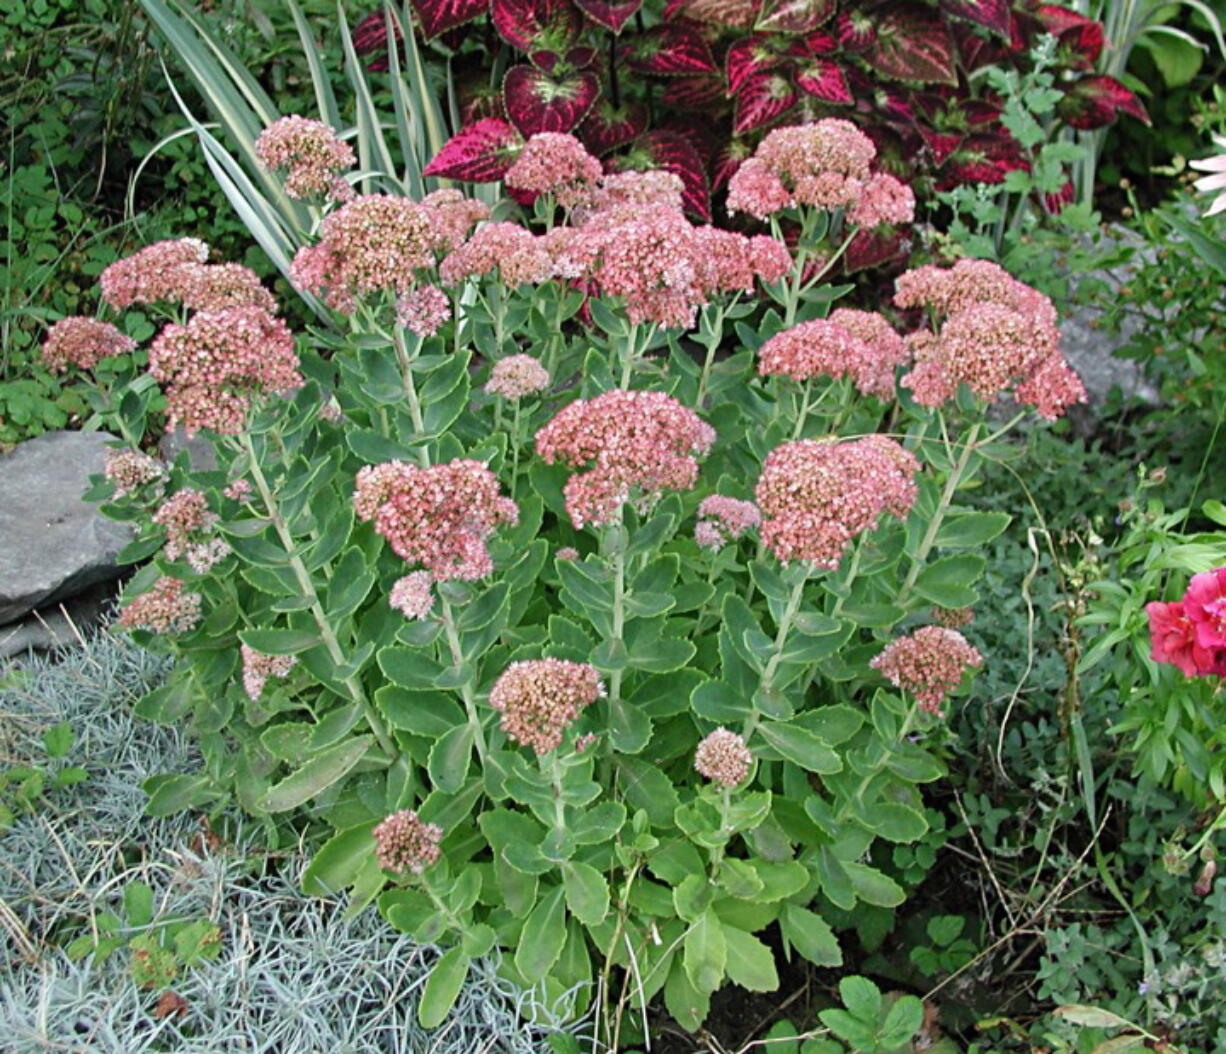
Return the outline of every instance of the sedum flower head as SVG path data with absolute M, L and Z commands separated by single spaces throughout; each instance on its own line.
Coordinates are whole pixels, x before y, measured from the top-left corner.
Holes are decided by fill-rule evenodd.
M 939 716 L 944 699 L 959 686 L 966 669 L 983 665 L 981 655 L 957 630 L 939 626 L 926 626 L 893 641 L 868 665 L 878 671 L 897 687 L 914 695 L 921 708 Z
M 353 150 L 332 128 L 322 122 L 297 115 L 281 117 L 267 127 L 255 141 L 255 150 L 258 158 L 269 170 L 285 172 L 285 191 L 291 198 L 304 199 L 328 197 L 336 201 L 346 201 L 353 197 L 353 190 L 340 174 L 357 163 Z
M 418 272 L 434 267 L 436 253 L 448 247 L 448 230 L 440 224 L 436 210 L 405 198 L 382 195 L 363 195 L 324 218 L 319 243 L 299 249 L 291 266 L 291 276 L 298 288 L 321 294 L 330 307 L 348 315 L 355 311 L 359 299 L 376 293 L 407 294 L 418 281 Z
M 436 285 L 428 284 L 416 287 L 398 299 L 396 309 L 397 322 L 417 335 L 423 337 L 433 336 L 451 317 L 451 301 L 447 294 Z
M 694 767 L 700 774 L 723 788 L 733 788 L 743 783 L 748 777 L 753 757 L 742 736 L 721 726 L 706 736 L 695 749 Z
M 395 553 L 410 564 L 419 563 L 438 581 L 479 579 L 494 570 L 486 543 L 499 524 L 517 522 L 519 512 L 513 500 L 500 496 L 497 478 L 481 461 L 459 459 L 438 465 L 421 467 L 400 461 L 365 467 L 358 472 L 354 503 L 359 518 L 374 522 L 376 531 L 386 539 Z
M 259 652 L 244 644 L 240 648 L 243 668 L 242 677 L 244 689 L 249 698 L 254 701 L 259 700 L 268 678 L 285 678 L 297 664 L 297 657 L 290 655 L 271 655 Z
M 730 541 L 738 539 L 761 524 L 761 514 L 755 503 L 717 494 L 706 497 L 699 505 L 695 537 L 701 548 L 718 549 Z
M 257 307 L 247 306 L 195 314 L 186 325 L 166 325 L 150 346 L 149 373 L 165 387 L 170 425 L 181 422 L 189 434 L 205 428 L 227 435 L 241 432 L 253 401 L 261 395 L 287 391 L 302 386 L 293 336 L 285 324 Z
M 549 373 L 538 360 L 528 354 L 517 354 L 501 359 L 492 366 L 489 378 L 484 388 L 485 391 L 509 400 L 517 400 L 525 396 L 542 391 L 549 387 L 550 381 Z
M 123 607 L 118 618 L 118 625 L 125 629 L 145 629 L 155 633 L 169 634 L 190 632 L 200 622 L 202 599 L 199 593 L 185 591 L 183 580 L 163 576 L 146 592 L 134 598 Z
M 874 529 L 883 513 L 906 518 L 917 495 L 914 478 L 920 467 L 916 458 L 893 440 L 876 434 L 854 440 L 801 440 L 780 445 L 767 456 L 755 491 L 756 500 L 763 517 L 761 541 L 784 563 L 799 560 L 827 569 L 836 569 L 848 544 L 861 533 Z
M 377 861 L 380 867 L 390 872 L 420 874 L 439 860 L 443 831 L 438 825 L 424 822 L 414 810 L 402 810 L 388 816 L 373 828 Z
M 83 370 L 90 370 L 102 359 L 132 352 L 136 347 L 135 341 L 110 324 L 96 319 L 80 316 L 71 316 L 58 321 L 49 328 L 41 348 L 41 356 L 45 365 L 54 372 L 62 372 L 73 366 Z
M 131 494 L 152 483 L 159 483 L 165 479 L 167 471 L 160 461 L 138 450 L 125 449 L 109 451 L 104 464 L 104 477 L 114 485 L 114 497 L 118 498 Z
M 889 174 L 875 172 L 861 187 L 859 195 L 849 209 L 847 215 L 849 222 L 858 227 L 869 229 L 884 225 L 896 225 L 913 222 L 916 198 L 911 188 Z
M 588 664 L 550 658 L 513 662 L 500 676 L 490 691 L 489 704 L 501 714 L 501 729 L 515 742 L 532 748 L 539 756 L 559 747 L 567 729 L 577 720 L 582 710 L 604 694 L 598 672 Z
M 594 187 L 603 172 L 599 160 L 592 156 L 577 138 L 568 134 L 544 132 L 530 137 L 515 161 L 504 175 L 506 186 L 519 190 L 550 195 L 564 208 L 572 209 L 590 202 Z
M 418 620 L 427 618 L 433 609 L 434 601 L 432 590 L 433 578 L 428 571 L 414 571 L 400 578 L 394 583 L 389 596 L 389 603 L 392 608 L 401 612 L 407 619 Z
M 895 395 L 895 369 L 907 361 L 909 353 L 906 343 L 885 318 L 878 313 L 840 307 L 830 314 L 829 321 L 839 326 L 862 343 L 862 357 L 852 368 L 852 377 L 857 388 L 862 394 L 888 399 Z
M 236 263 L 214 264 L 189 264 L 184 267 L 181 300 L 186 307 L 199 311 L 219 311 L 227 308 L 250 306 L 259 308 L 270 314 L 276 314 L 278 307 L 275 298 L 262 284 L 258 276 L 251 269 Z
M 759 373 L 764 376 L 785 376 L 801 383 L 818 376 L 827 376 L 836 379 L 856 373 L 860 364 L 869 358 L 869 349 L 846 329 L 829 320 L 819 319 L 800 323 L 769 338 L 759 349 Z
M 211 530 L 218 521 L 218 516 L 210 511 L 205 494 L 193 488 L 183 488 L 165 500 L 152 517 L 153 522 L 162 528 L 166 536 L 165 553 L 171 559 L 178 559 L 186 554 L 199 533 Z
M 649 501 L 665 490 L 688 490 L 697 483 L 698 457 L 704 455 L 714 442 L 715 434 L 695 413 L 661 392 L 612 390 L 589 400 L 578 399 L 561 410 L 536 436 L 536 451 L 549 465 L 558 460 L 572 468 L 586 470 L 571 476 L 564 489 L 567 510 L 575 527 L 607 524 L 616 520 L 621 505 L 632 499 Z
M 496 272 L 505 285 L 515 287 L 524 284 L 538 284 L 552 278 L 554 271 L 553 259 L 542 238 L 537 237 L 520 225 L 508 222 L 493 222 L 482 225 L 461 245 L 450 253 L 440 264 L 439 273 L 442 280 L 450 284 L 457 284 L 470 277 L 480 277 Z
M 679 211 L 683 205 L 684 183 L 675 173 L 661 169 L 632 170 L 607 174 L 602 177 L 592 197 L 591 206 L 593 210 L 603 210 L 619 206 L 662 205 Z
M 432 217 L 443 249 L 450 250 L 460 245 L 475 225 L 489 218 L 491 209 L 483 202 L 465 196 L 459 189 L 445 188 L 428 193 L 421 201 L 422 207 L 428 210 Z
M 156 242 L 123 259 L 108 266 L 102 273 L 99 280 L 102 297 L 113 309 L 122 310 L 134 304 L 171 303 L 180 301 L 188 287 L 192 267 L 206 263 L 210 250 L 204 242 L 192 237 Z

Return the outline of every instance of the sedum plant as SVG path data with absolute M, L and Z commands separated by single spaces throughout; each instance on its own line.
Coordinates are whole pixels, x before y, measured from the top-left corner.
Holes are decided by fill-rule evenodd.
M 166 317 L 147 354 L 170 421 L 211 436 L 217 468 L 162 464 L 132 446 L 117 450 L 94 496 L 140 530 L 120 622 L 141 642 L 179 656 L 174 676 L 136 705 L 143 717 L 192 729 L 203 753 L 201 772 L 149 780 L 151 812 L 242 806 L 278 841 L 305 840 L 315 851 L 302 879 L 309 893 L 348 895 L 351 912 L 375 904 L 389 925 L 446 949 L 426 984 L 419 1014 L 427 1026 L 442 1023 L 474 959 L 501 947 L 505 973 L 569 1015 L 594 1008 L 607 1046 L 632 1035 L 657 994 L 680 1023 L 695 1030 L 725 982 L 764 992 L 778 986 L 775 948 L 830 968 L 843 962 L 839 935 L 862 910 L 899 907 L 914 879 L 895 870 L 888 847 L 922 839 L 929 827 L 922 787 L 944 777 L 942 716 L 984 657 L 963 634 L 985 559 L 979 551 L 1010 519 L 961 505 L 960 494 L 1022 416 L 1057 417 L 1084 393 L 1061 356 L 1052 303 L 990 262 L 966 260 L 904 273 L 887 314 L 833 304 L 851 289 L 822 281 L 850 239 L 910 210 L 907 188 L 874 172 L 875 149 L 851 124 L 835 120 L 776 130 L 731 188 L 763 233 L 739 234 L 695 225 L 683 214 L 682 183 L 668 172 L 605 174 L 573 137 L 530 139 L 507 183 L 535 194 L 533 228 L 491 219 L 488 208 L 450 189 L 421 197 L 335 193 L 342 149 L 324 124 L 274 125 L 258 149 L 325 217 L 291 264 L 293 279 L 335 314 L 326 331 L 293 335 L 258 282 L 190 240 L 151 245 L 101 276 L 108 310 L 138 303 Z M 59 359 L 88 368 L 98 355 L 58 342 Z M 794 250 L 768 232 L 784 224 L 803 233 Z M 1006 424 L 986 413 L 1007 396 L 1017 412 Z

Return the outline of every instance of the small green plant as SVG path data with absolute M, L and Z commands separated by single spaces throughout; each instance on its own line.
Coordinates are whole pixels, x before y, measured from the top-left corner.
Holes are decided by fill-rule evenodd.
M 824 1010 L 818 1014 L 822 1024 L 851 1050 L 863 1054 L 908 1054 L 915 1049 L 912 1041 L 923 1025 L 924 1009 L 921 1000 L 911 995 L 884 995 L 872 981 L 864 977 L 848 976 L 839 981 L 839 993 L 844 1007 Z M 825 1038 L 808 1041 L 802 1048 L 802 1054 L 837 1054 L 846 1048 Z
M 42 743 L 46 753 L 46 761 L 41 764 L 28 764 L 10 765 L 0 769 L 0 832 L 12 824 L 17 815 L 32 812 L 44 801 L 49 792 L 73 786 L 88 778 L 87 769 L 66 763 L 75 738 L 70 722 L 62 721 L 48 729 L 42 734 Z
M 221 935 L 218 926 L 208 919 L 178 917 L 156 918 L 153 888 L 142 881 L 131 881 L 125 887 L 123 893 L 123 914 L 103 911 L 93 919 L 88 932 L 68 943 L 64 950 L 73 961 L 92 955 L 97 963 L 103 963 L 111 956 L 126 949 L 130 956 L 129 967 L 133 981 L 141 988 L 161 990 L 170 986 L 183 970 L 217 958 L 220 948 Z
M 961 915 L 937 915 L 928 920 L 925 931 L 930 944 L 913 946 L 909 953 L 910 960 L 925 977 L 932 978 L 959 970 L 973 959 L 977 950 L 975 942 L 964 936 L 967 920 Z

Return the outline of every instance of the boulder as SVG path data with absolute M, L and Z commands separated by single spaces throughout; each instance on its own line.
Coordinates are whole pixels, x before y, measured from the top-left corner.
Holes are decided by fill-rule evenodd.
M 215 452 L 210 441 L 204 434 L 198 433 L 189 437 L 181 425 L 163 434 L 158 444 L 158 450 L 161 457 L 168 465 L 172 464 L 181 452 L 187 451 L 189 467 L 196 471 L 211 471 L 217 469 L 218 465 Z
M 0 456 L 0 624 L 11 622 L 32 610 L 75 595 L 96 584 L 117 578 L 124 570 L 114 562 L 118 553 L 133 538 L 132 526 L 110 520 L 82 498 L 92 474 L 102 473 L 108 445 L 116 439 L 107 433 L 62 431 L 48 433 L 20 444 L 6 456 Z

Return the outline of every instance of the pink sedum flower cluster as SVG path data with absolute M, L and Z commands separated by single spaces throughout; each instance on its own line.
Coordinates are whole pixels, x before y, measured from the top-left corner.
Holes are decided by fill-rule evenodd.
M 380 867 L 387 871 L 399 874 L 420 874 L 439 860 L 443 831 L 438 825 L 424 822 L 414 810 L 402 810 L 388 816 L 373 828 L 376 859 Z
M 957 630 L 939 626 L 926 626 L 893 641 L 868 664 L 897 687 L 912 694 L 922 709 L 939 716 L 945 698 L 958 687 L 966 670 L 983 665 L 981 655 Z
M 489 693 L 489 704 L 501 714 L 501 728 L 515 743 L 530 747 L 539 755 L 548 753 L 561 745 L 566 730 L 572 726 L 584 709 L 605 693 L 598 672 L 588 664 L 550 658 L 513 662 L 499 677 Z
M 441 288 L 431 283 L 414 288 L 397 300 L 396 309 L 396 317 L 398 323 L 420 337 L 429 337 L 438 331 L 451 317 L 451 300 Z
M 259 652 L 245 644 L 240 648 L 243 668 L 242 677 L 244 689 L 249 698 L 254 701 L 259 699 L 269 678 L 285 678 L 297 664 L 297 657 L 290 655 L 272 655 Z
M 543 132 L 531 136 L 503 178 L 506 186 L 521 191 L 552 196 L 559 205 L 569 210 L 582 206 L 590 201 L 597 181 L 601 177 L 602 167 L 598 159 L 592 156 L 578 139 L 570 134 Z
M 761 540 L 783 563 L 799 560 L 826 569 L 836 569 L 849 542 L 861 533 L 874 529 L 883 513 L 905 519 L 918 494 L 914 478 L 920 467 L 915 457 L 892 439 L 877 434 L 852 441 L 801 440 L 780 445 L 767 456 L 756 490 L 756 500 L 763 517 Z
M 91 370 L 103 359 L 135 351 L 136 343 L 111 324 L 89 317 L 71 316 L 58 321 L 49 328 L 41 348 L 41 356 L 45 365 L 54 372 L 62 372 L 72 367 L 84 370 Z
M 152 343 L 149 356 L 149 373 L 165 387 L 169 424 L 182 423 L 189 434 L 205 428 L 224 434 L 236 434 L 242 430 L 253 401 L 261 395 L 288 391 L 302 386 L 293 336 L 284 323 L 259 308 L 247 306 L 195 314 L 185 326 L 175 323 L 165 326 Z
M 428 571 L 414 571 L 402 577 L 395 582 L 390 592 L 389 599 L 390 606 L 410 620 L 421 620 L 427 618 L 433 610 L 434 598 L 432 591 L 433 579 Z
M 513 401 L 546 390 L 550 384 L 550 376 L 545 367 L 534 357 L 526 354 L 515 354 L 499 360 L 492 366 L 489 378 L 484 387 L 485 392 Z
M 285 173 L 285 191 L 291 197 L 299 199 L 328 198 L 342 203 L 353 198 L 353 189 L 340 174 L 352 167 L 357 162 L 353 150 L 332 128 L 322 122 L 297 115 L 281 117 L 263 130 L 255 142 L 256 155 L 267 168 Z
M 571 476 L 564 489 L 567 510 L 575 527 L 606 525 L 617 520 L 621 505 L 630 500 L 648 502 L 665 490 L 690 490 L 697 481 L 699 456 L 705 455 L 715 441 L 714 430 L 678 401 L 661 392 L 612 390 L 589 400 L 579 399 L 564 408 L 536 434 L 536 452 L 549 464 L 559 461 L 573 469 L 587 468 Z
M 936 328 L 919 330 L 908 339 L 916 364 L 902 380 L 920 405 L 938 406 L 953 398 L 962 382 L 977 396 L 990 401 L 1013 386 L 1014 398 L 1035 407 L 1040 416 L 1053 421 L 1071 405 L 1085 400 L 1085 389 L 1062 356 L 1056 311 L 1048 298 L 989 261 L 963 259 L 948 269 L 925 264 L 898 277 L 894 302 L 901 307 L 926 309 L 937 318 Z
M 743 536 L 761 524 L 761 514 L 755 503 L 717 494 L 706 497 L 700 504 L 698 510 L 698 521 L 695 528 L 695 539 L 700 546 L 707 549 L 716 550 Z
M 661 205 L 676 210 L 681 210 L 683 205 L 684 184 L 677 174 L 661 169 L 647 169 L 604 174 L 592 196 L 591 207 L 595 212 L 621 206 Z
M 1194 575 L 1182 599 L 1172 603 L 1154 602 L 1146 605 L 1152 645 L 1151 657 L 1156 661 L 1175 665 L 1186 677 L 1203 676 L 1226 677 L 1226 566 Z
M 181 283 L 178 298 L 185 306 L 194 310 L 212 312 L 234 307 L 254 306 L 270 314 L 277 314 L 278 306 L 274 297 L 262 284 L 258 276 L 250 269 L 238 263 L 213 264 L 187 264 L 180 270 Z
M 291 277 L 298 288 L 322 295 L 329 306 L 344 314 L 353 314 L 361 298 L 382 293 L 404 298 L 436 265 L 436 256 L 453 248 L 461 234 L 454 212 L 457 205 L 450 197 L 442 207 L 386 195 L 363 195 L 354 199 L 324 219 L 319 243 L 299 249 L 291 266 Z
M 887 174 L 871 172 L 870 167 L 877 154 L 873 142 L 849 121 L 830 117 L 811 123 L 778 128 L 768 133 L 750 158 L 742 163 L 729 181 L 727 207 L 730 212 L 745 212 L 763 220 L 784 209 L 805 205 L 825 210 L 848 209 L 848 220 L 863 229 L 910 222 L 914 217 L 915 200 L 911 189 Z
M 206 496 L 195 488 L 183 488 L 165 500 L 152 516 L 153 523 L 161 527 L 166 534 L 165 553 L 171 559 L 177 559 L 186 554 L 199 533 L 211 531 L 220 518 L 209 509 Z
M 100 274 L 99 283 L 103 300 L 114 309 L 122 310 L 134 304 L 149 304 L 180 301 L 187 282 L 187 273 L 191 267 L 205 264 L 210 251 L 206 243 L 194 237 L 156 242 L 109 266 Z
M 721 726 L 710 733 L 699 743 L 695 751 L 694 766 L 698 773 L 721 787 L 731 789 L 743 783 L 748 777 L 753 757 L 742 736 Z
M 186 590 L 182 580 L 164 576 L 156 581 L 151 589 L 133 599 L 121 609 L 117 623 L 123 629 L 145 629 L 155 633 L 168 634 L 190 632 L 200 622 L 202 599 L 200 594 Z
M 458 458 L 444 464 L 422 467 L 400 461 L 365 467 L 358 472 L 354 503 L 359 519 L 373 522 L 377 532 L 386 539 L 395 553 L 410 564 L 420 563 L 436 581 L 480 579 L 493 571 L 493 563 L 486 544 L 498 525 L 518 522 L 518 507 L 510 499 L 500 496 L 497 478 L 482 462 Z
M 508 222 L 483 223 L 465 242 L 450 253 L 439 266 L 439 273 L 442 280 L 450 284 L 457 284 L 470 277 L 482 277 L 496 272 L 504 284 L 511 288 L 526 284 L 539 284 L 554 276 L 554 262 L 544 238 L 538 238 L 524 227 Z
M 148 485 L 156 483 L 161 484 L 167 476 L 167 471 L 163 464 L 154 458 L 140 451 L 128 449 L 107 452 L 103 473 L 106 479 L 114 485 L 114 497 L 119 498 L 136 493 Z

